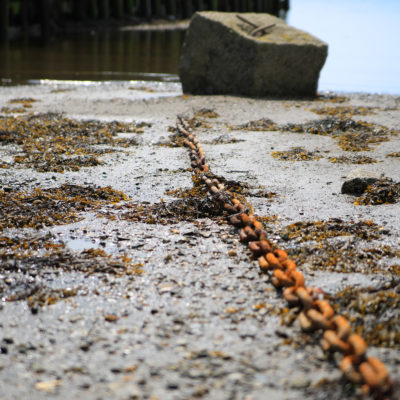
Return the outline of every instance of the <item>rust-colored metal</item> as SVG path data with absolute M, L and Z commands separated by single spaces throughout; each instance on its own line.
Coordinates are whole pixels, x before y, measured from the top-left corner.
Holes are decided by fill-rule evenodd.
M 297 268 L 295 263 L 283 249 L 274 249 L 268 239 L 262 223 L 253 215 L 247 213 L 247 207 L 234 197 L 214 175 L 209 172 L 209 167 L 205 160 L 205 155 L 189 125 L 183 117 L 178 117 L 177 134 L 184 137 L 183 144 L 190 149 L 190 156 L 194 173 L 200 182 L 204 182 L 215 201 L 220 202 L 221 207 L 227 215 L 227 220 L 234 226 L 238 228 L 240 239 L 243 243 L 247 243 L 250 250 L 257 259 L 261 271 L 270 275 L 272 283 L 279 288 L 284 288 L 283 295 L 290 306 L 297 306 L 301 310 L 298 316 L 298 320 L 302 329 L 307 332 L 318 330 L 323 330 L 321 345 L 324 350 L 332 352 L 340 352 L 343 356 L 340 364 L 340 368 L 346 378 L 356 384 L 360 384 L 364 394 L 376 399 L 390 399 L 393 392 L 394 384 L 390 379 L 387 369 L 379 359 L 366 356 L 367 345 L 361 336 L 352 333 L 350 324 L 344 316 L 337 315 L 321 289 L 307 287 L 304 276 Z

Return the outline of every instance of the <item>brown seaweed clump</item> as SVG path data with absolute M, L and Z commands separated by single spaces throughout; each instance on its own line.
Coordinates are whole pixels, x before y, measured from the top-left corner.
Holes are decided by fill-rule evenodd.
M 390 260 L 394 260 L 400 257 L 400 251 L 389 246 L 375 245 L 366 246 L 365 241 L 369 242 L 380 239 L 382 235 L 386 235 L 390 232 L 380 227 L 371 221 L 347 222 L 337 219 L 332 219 L 327 221 L 320 221 L 300 222 L 287 226 L 279 232 L 283 241 L 292 241 L 297 245 L 292 247 L 288 251 L 295 262 L 312 270 L 334 271 L 343 273 L 356 272 L 370 273 L 377 272 L 392 273 L 395 266 L 390 265 Z
M 88 273 L 109 273 L 119 275 L 123 275 L 143 272 L 141 268 L 143 264 L 134 264 L 131 259 L 125 255 L 113 256 L 101 249 L 93 248 L 77 252 L 71 251 L 65 244 L 50 233 L 45 235 L 33 235 L 21 233 L 14 236 L 0 236 L 0 271 L 4 271 L 30 273 L 34 270 L 39 274 L 49 270 L 78 271 Z M 13 300 L 19 300 L 21 296 L 14 295 Z
M 358 155 L 353 155 L 351 156 L 347 156 L 329 157 L 329 161 L 333 163 L 338 163 L 361 164 L 371 164 L 381 162 L 371 157 Z
M 392 152 L 394 153 L 390 153 L 385 156 L 387 157 L 396 158 L 400 158 L 400 152 Z
M 343 119 L 350 118 L 354 115 L 364 115 L 362 116 L 368 115 L 375 114 L 376 108 L 374 107 L 366 107 L 344 106 L 327 106 L 320 108 L 314 108 L 309 110 L 320 115 L 324 115 L 341 118 Z
M 354 273 L 354 272 L 371 274 L 376 273 L 394 274 L 396 270 L 396 265 L 389 264 L 400 257 L 400 250 L 387 246 L 378 245 L 373 247 L 364 248 L 360 239 L 354 238 L 350 238 L 345 241 L 336 240 L 328 241 L 324 241 L 318 244 L 312 244 L 302 245 L 292 250 L 288 251 L 296 263 L 300 265 L 305 266 L 311 270 L 318 270 L 345 273 Z
M 218 118 L 219 114 L 214 110 L 210 108 L 201 108 L 194 112 L 194 114 L 192 118 L 186 118 L 187 122 L 192 129 L 197 129 L 201 128 L 208 129 L 212 126 L 205 120 L 207 119 L 211 119 Z M 170 131 L 175 131 L 175 126 L 174 128 L 170 128 Z
M 351 119 L 345 119 L 333 117 L 329 117 L 324 119 L 312 121 L 302 124 L 287 124 L 280 127 L 280 130 L 297 133 L 305 133 L 321 135 L 328 135 L 333 137 L 338 143 L 339 147 L 346 151 L 366 151 L 371 150 L 371 146 L 376 145 L 382 142 L 389 140 L 389 135 L 397 133 L 384 126 L 363 121 L 355 121 Z
M 302 221 L 289 225 L 282 230 L 281 235 L 285 240 L 294 240 L 297 242 L 312 241 L 321 242 L 327 239 L 342 236 L 354 236 L 366 240 L 370 240 L 379 239 L 382 233 L 388 233 L 387 231 L 381 230 L 379 226 L 372 221 L 349 221 L 347 222 L 337 218 L 333 218 L 326 221 Z
M 48 113 L 42 114 L 13 117 L 0 117 L 0 144 L 6 145 L 13 144 L 18 146 L 19 153 L 14 157 L 14 162 L 24 167 L 33 168 L 40 172 L 63 172 L 67 170 L 77 171 L 84 166 L 96 166 L 102 163 L 98 158 L 99 155 L 116 151 L 115 147 L 126 147 L 137 144 L 137 138 L 117 138 L 119 132 L 140 133 L 147 124 L 123 123 L 119 122 L 84 121 L 75 120 L 64 117 L 60 114 Z
M 382 288 L 368 288 L 356 289 L 353 287 L 348 288 L 334 295 L 334 303 L 337 311 L 348 318 L 355 332 L 363 337 L 369 345 L 380 347 L 393 348 L 399 348 L 400 344 L 400 293 L 395 287 L 398 289 L 399 282 L 393 282 Z
M 359 205 L 374 205 L 391 204 L 399 202 L 400 198 L 400 183 L 395 183 L 392 179 L 388 178 L 384 178 L 378 180 L 372 184 L 368 186 L 362 195 L 355 200 L 354 204 Z
M 278 125 L 271 120 L 267 118 L 263 118 L 258 120 L 248 122 L 240 125 L 230 126 L 231 131 L 232 130 L 236 130 L 257 131 L 275 131 L 279 130 L 279 129 Z
M 318 160 L 320 159 L 320 155 L 315 153 L 318 153 L 316 152 L 312 152 L 300 147 L 295 147 L 290 150 L 286 151 L 275 151 L 271 153 L 272 157 L 282 160 L 287 161 L 303 161 Z
M 221 216 L 223 211 L 218 203 L 214 202 L 211 197 L 200 197 L 190 198 L 191 197 L 168 202 L 163 201 L 153 204 L 149 204 L 145 202 L 139 203 L 135 202 L 113 207 L 112 212 L 108 211 L 102 212 L 100 215 L 114 220 L 116 211 L 119 218 L 135 222 L 140 222 L 150 224 L 163 224 L 161 225 L 175 224 L 184 221 L 193 222 L 201 218 L 216 218 Z
M 343 118 L 334 116 L 308 122 L 301 124 L 297 124 L 291 123 L 283 125 L 278 125 L 269 119 L 262 119 L 230 127 L 231 130 L 264 131 L 274 131 L 298 133 L 304 133 L 331 136 L 336 140 L 340 148 L 346 151 L 370 151 L 371 147 L 380 143 L 390 140 L 389 136 L 400 132 L 391 130 L 384 126 L 363 121 L 355 121 L 350 118 Z
M 83 187 L 76 185 L 66 185 L 60 187 L 51 189 L 43 189 L 37 188 L 30 192 L 20 192 L 12 189 L 0 190 L 0 232 L 7 228 L 32 228 L 39 229 L 45 226 L 57 225 L 74 222 L 79 219 L 79 212 L 85 211 L 91 209 L 95 209 L 104 204 L 119 202 L 128 198 L 123 192 L 117 191 L 109 187 Z
M 19 301 L 26 300 L 32 313 L 37 313 L 42 307 L 51 305 L 61 300 L 83 293 L 81 287 L 52 288 L 44 284 L 42 279 L 32 279 L 32 276 L 39 276 L 50 271 L 66 271 L 70 272 L 77 271 L 87 274 L 104 273 L 120 276 L 124 275 L 135 275 L 143 273 L 143 263 L 134 263 L 127 255 L 112 256 L 100 249 L 90 249 L 79 252 L 74 252 L 67 248 L 65 244 L 52 234 L 40 235 L 20 234 L 13 236 L 0 236 L 0 273 L 8 273 L 7 281 L 0 280 L 0 297 L 6 301 Z
M 329 93 L 325 93 L 323 94 L 318 94 L 316 100 L 319 101 L 320 101 L 332 103 L 340 103 L 338 104 L 344 103 L 349 101 L 349 98 L 344 96 Z
M 24 113 L 30 109 L 31 107 L 32 109 L 32 103 L 37 101 L 36 99 L 30 98 L 17 98 L 15 99 L 11 99 L 8 103 L 8 104 L 14 106 L 12 107 L 3 107 L 0 111 L 1 112 L 6 114 L 17 113 Z
M 200 117 L 203 118 L 218 118 L 219 116 L 219 115 L 215 110 L 208 108 L 202 108 L 196 111 L 195 110 L 194 116 L 198 118 Z

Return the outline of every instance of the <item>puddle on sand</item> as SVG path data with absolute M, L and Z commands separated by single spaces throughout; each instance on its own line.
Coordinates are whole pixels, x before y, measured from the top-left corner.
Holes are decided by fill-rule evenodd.
M 112 242 L 100 241 L 94 239 L 90 239 L 83 237 L 73 238 L 64 239 L 64 243 L 67 248 L 72 251 L 76 252 L 80 252 L 92 249 L 99 249 L 103 250 L 109 254 L 115 255 L 119 253 L 119 249 L 118 244 Z
M 75 251 L 80 251 L 87 250 L 93 248 L 93 249 L 97 249 L 101 246 L 100 245 L 92 240 L 90 240 L 83 238 L 79 238 L 75 239 L 70 239 L 65 241 L 65 244 L 70 250 Z

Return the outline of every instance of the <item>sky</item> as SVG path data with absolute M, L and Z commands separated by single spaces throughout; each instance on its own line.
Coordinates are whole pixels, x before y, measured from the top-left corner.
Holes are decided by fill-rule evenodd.
M 349 91 L 400 94 L 400 0 L 290 0 L 290 9 L 287 20 L 290 25 L 308 32 L 328 43 L 328 58 L 320 75 L 319 90 Z

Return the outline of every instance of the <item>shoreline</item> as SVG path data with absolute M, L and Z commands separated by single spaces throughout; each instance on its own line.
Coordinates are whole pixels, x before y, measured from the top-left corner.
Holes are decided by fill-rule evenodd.
M 138 79 L 110 79 L 89 79 L 85 80 L 75 79 L 52 79 L 34 78 L 22 80 L 15 83 L 10 79 L 3 78 L 0 82 L 0 88 L 5 87 L 31 86 L 50 85 L 56 86 L 69 85 L 74 86 L 85 85 L 125 85 L 146 83 L 150 85 L 155 84 L 167 84 L 172 83 L 180 85 L 179 75 L 166 73 L 134 73 Z M 316 101 L 318 98 L 331 95 L 365 97 L 375 97 L 379 96 L 388 97 L 392 97 L 395 102 L 400 98 L 400 93 L 381 92 L 377 91 L 375 92 L 371 91 L 339 90 L 326 89 L 322 90 L 318 90 L 315 98 L 295 97 L 249 97 L 237 95 L 237 97 L 241 97 L 255 100 L 288 101 L 292 100 L 295 101 Z M 225 95 L 212 95 L 209 97 L 217 97 Z M 139 79 L 140 76 L 147 79 Z

